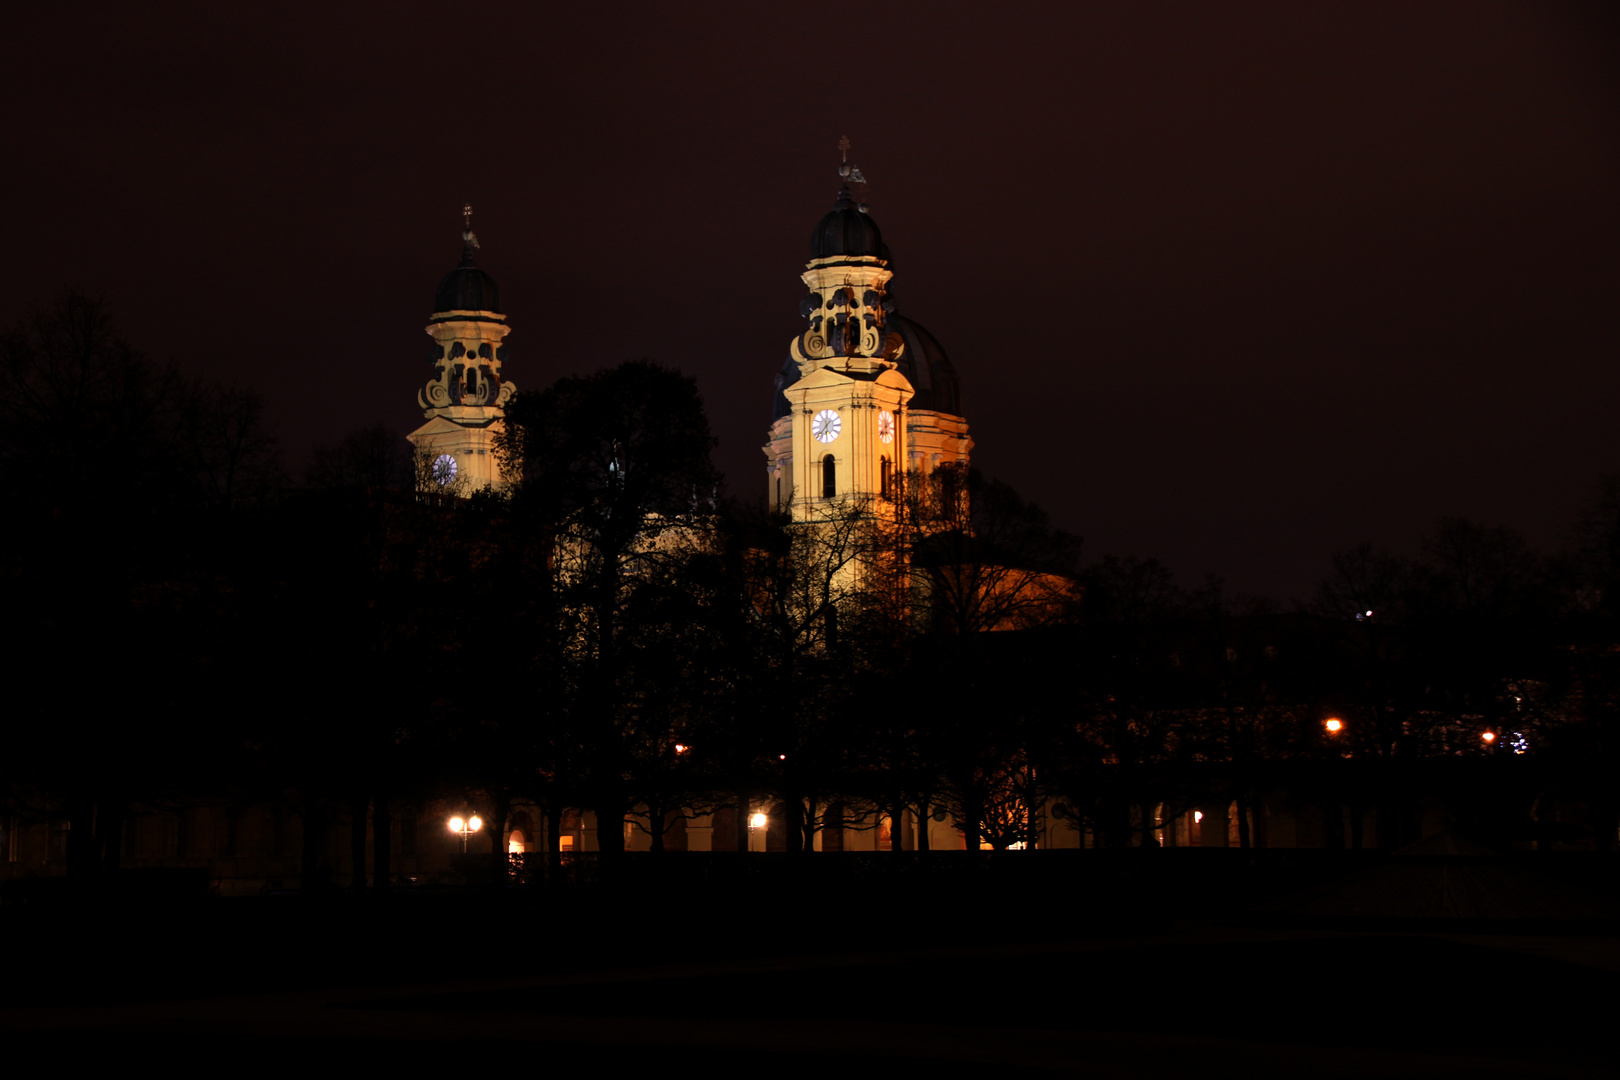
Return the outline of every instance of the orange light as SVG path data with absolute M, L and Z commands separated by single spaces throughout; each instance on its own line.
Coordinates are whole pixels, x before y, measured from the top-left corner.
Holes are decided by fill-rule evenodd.
M 683 744 L 676 744 L 674 748 L 677 754 L 682 754 L 688 751 L 689 747 Z
M 1325 727 L 1328 732 L 1333 733 L 1339 732 L 1343 727 L 1343 722 L 1337 718 L 1331 718 L 1325 721 Z
M 1494 732 L 1487 731 L 1482 734 L 1481 739 L 1488 744 L 1495 742 L 1496 736 Z
M 1194 811 L 1194 823 L 1201 823 L 1203 819 L 1203 815 L 1201 811 Z
M 460 817 L 453 817 L 448 821 L 449 830 L 458 833 L 462 831 L 464 823 Z

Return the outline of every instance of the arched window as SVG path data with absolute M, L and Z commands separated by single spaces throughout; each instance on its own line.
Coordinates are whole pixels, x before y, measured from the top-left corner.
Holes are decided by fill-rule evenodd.
M 836 480 L 836 468 L 835 459 L 832 454 L 827 454 L 823 459 L 822 465 L 823 481 L 823 497 L 831 498 L 837 495 Z
M 880 495 L 885 498 L 891 498 L 891 461 L 884 455 L 880 459 Z

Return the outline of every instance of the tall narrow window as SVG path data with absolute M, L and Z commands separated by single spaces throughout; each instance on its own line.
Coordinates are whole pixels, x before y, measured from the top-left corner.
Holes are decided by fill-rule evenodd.
M 943 516 L 952 516 L 957 512 L 958 490 L 958 474 L 953 468 L 939 471 L 941 511 Z
M 822 464 L 823 480 L 823 494 L 825 498 L 831 498 L 837 495 L 836 484 L 836 467 L 834 455 L 829 454 L 824 457 Z
M 891 463 L 887 457 L 880 457 L 880 495 L 884 498 L 891 498 Z

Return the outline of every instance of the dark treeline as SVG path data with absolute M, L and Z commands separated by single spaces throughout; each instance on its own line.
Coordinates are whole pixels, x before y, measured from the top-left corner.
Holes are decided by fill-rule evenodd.
M 1245 807 L 1279 789 L 1351 811 L 1347 846 L 1394 846 L 1416 838 L 1420 799 L 1449 783 L 1456 814 L 1501 839 L 1575 840 L 1611 848 L 1620 814 L 1614 784 L 1620 698 L 1620 481 L 1607 481 L 1563 553 L 1546 558 L 1509 530 L 1445 520 L 1412 559 L 1360 547 L 1336 556 L 1313 604 L 1297 611 L 1226 593 L 1217 582 L 1189 591 L 1151 559 L 1080 560 L 1080 545 L 1004 484 L 950 469 L 896 483 L 893 497 L 800 526 L 720 499 L 703 405 L 691 379 L 648 363 L 630 363 L 514 399 L 502 448 L 511 487 L 466 498 L 433 483 L 399 434 L 365 429 L 320 452 L 300 483 L 286 477 L 254 394 L 186 379 L 121 342 L 98 300 L 71 293 L 0 340 L 1 454 L 12 482 L 4 551 L 13 696 L 0 782 L 12 819 L 64 823 L 70 874 L 90 876 L 118 867 L 125 819 L 135 806 L 270 805 L 302 825 L 307 885 L 320 884 L 323 823 L 351 822 L 354 866 L 364 865 L 370 821 L 374 881 L 390 880 L 389 816 L 442 799 L 479 810 L 495 857 L 514 806 L 538 807 L 553 846 L 565 813 L 583 810 L 647 833 L 656 853 L 681 816 L 710 815 L 745 850 L 749 808 L 769 805 L 786 851 L 811 852 L 820 829 L 952 817 L 967 847 L 1033 845 L 1049 813 L 1073 821 L 1103 846 L 1151 846 L 1156 819 L 1215 801 L 1236 803 L 1240 846 L 1251 844 Z M 624 850 L 623 832 L 598 828 L 604 863 Z M 1360 835 L 1372 807 L 1378 835 Z

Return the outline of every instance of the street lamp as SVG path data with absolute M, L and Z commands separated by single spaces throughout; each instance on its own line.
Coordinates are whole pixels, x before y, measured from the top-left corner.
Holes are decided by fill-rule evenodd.
M 464 820 L 458 816 L 451 818 L 448 823 L 449 829 L 453 834 L 458 834 L 461 838 L 464 855 L 467 851 L 468 836 L 481 830 L 483 824 L 480 818 L 475 814 Z
M 1329 734 L 1338 734 L 1344 727 L 1342 720 L 1338 718 L 1330 718 L 1325 721 L 1324 726 Z

